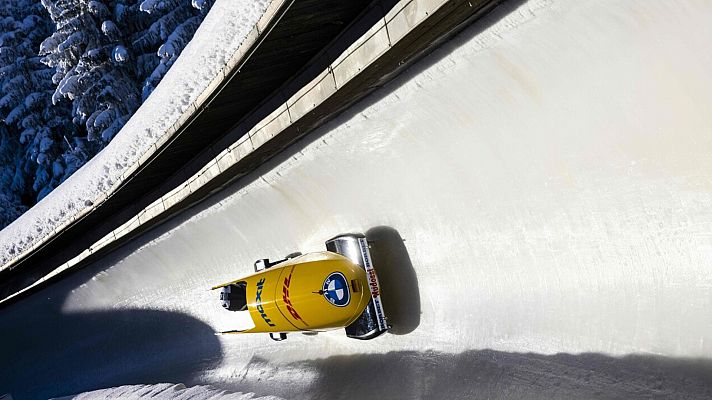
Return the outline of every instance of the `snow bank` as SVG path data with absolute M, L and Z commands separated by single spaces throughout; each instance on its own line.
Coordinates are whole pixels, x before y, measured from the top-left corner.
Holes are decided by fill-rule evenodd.
M 271 0 L 217 0 L 206 18 L 182 54 L 151 95 L 109 145 L 72 176 L 27 212 L 0 232 L 0 263 L 6 268 L 8 262 L 63 226 L 101 200 L 102 196 L 118 185 L 125 174 L 166 135 L 169 130 L 192 105 L 228 63 L 265 10 Z
M 255 397 L 254 393 L 243 393 L 239 392 L 233 393 L 212 388 L 208 386 L 195 386 L 187 388 L 184 384 L 176 384 L 162 383 L 164 384 L 144 385 L 128 385 L 111 388 L 97 390 L 59 398 L 55 400 L 72 400 L 115 399 L 138 399 L 147 398 L 165 400 L 169 399 L 174 400 L 218 400 L 245 400 L 249 399 L 258 400 L 280 400 L 275 396 Z

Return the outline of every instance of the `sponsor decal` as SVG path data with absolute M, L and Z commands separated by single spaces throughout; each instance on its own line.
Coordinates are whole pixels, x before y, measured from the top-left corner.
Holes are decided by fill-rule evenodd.
M 257 289 L 255 303 L 256 301 L 256 308 L 259 313 L 264 320 L 269 326 L 273 327 L 275 326 L 268 317 L 263 308 L 262 303 L 261 296 L 265 282 L 265 278 L 261 278 L 257 283 Z
M 290 298 L 289 291 L 292 275 L 294 269 L 293 266 L 288 277 L 284 279 L 283 286 L 283 300 L 290 314 L 294 319 L 302 321 L 306 325 L 308 325 L 300 316 L 292 304 Z
M 380 288 L 375 270 L 371 262 L 370 255 L 368 251 L 368 244 L 365 238 L 359 238 L 359 242 L 361 250 L 362 257 L 364 261 L 364 265 L 369 283 L 369 288 L 372 295 L 372 299 L 377 316 L 377 321 L 379 329 L 383 330 L 387 329 L 387 325 L 380 297 Z
M 349 304 L 350 300 L 350 291 L 348 281 L 342 273 L 338 272 L 332 272 L 325 280 L 322 287 L 321 293 L 327 301 L 336 306 L 343 307 Z
M 368 277 L 370 289 L 373 298 L 377 298 L 380 294 L 379 290 L 379 286 L 376 274 L 374 269 L 370 269 L 368 272 Z
M 374 305 L 376 310 L 377 316 L 377 321 L 380 329 L 385 329 L 387 326 L 385 322 L 385 316 L 383 312 L 383 308 L 379 298 L 374 298 Z

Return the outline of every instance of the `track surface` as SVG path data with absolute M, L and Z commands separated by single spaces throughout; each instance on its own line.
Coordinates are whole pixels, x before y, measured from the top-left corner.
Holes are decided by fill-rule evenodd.
M 0 389 L 20 399 L 53 396 L 130 383 L 181 382 L 297 399 L 420 398 L 577 399 L 598 398 L 709 398 L 712 394 L 712 208 L 712 51 L 712 5 L 709 1 L 534 1 L 512 2 L 467 30 L 393 82 L 246 179 L 100 262 L 1 312 Z M 250 273 L 254 259 L 323 249 L 323 239 L 348 231 L 367 232 L 376 242 L 372 253 L 384 287 L 384 304 L 394 326 L 392 333 L 371 342 L 350 341 L 340 332 L 293 336 L 277 344 L 265 336 L 214 336 L 212 332 L 230 328 L 230 314 L 222 311 L 210 285 Z

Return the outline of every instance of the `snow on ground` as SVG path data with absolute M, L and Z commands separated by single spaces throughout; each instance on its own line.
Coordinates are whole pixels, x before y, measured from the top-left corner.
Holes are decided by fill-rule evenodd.
M 270 0 L 217 0 L 192 40 L 156 89 L 109 145 L 72 176 L 27 212 L 0 232 L 0 264 L 4 265 L 66 222 L 82 210 L 92 205 L 96 199 L 119 183 L 122 174 L 138 161 L 142 155 L 152 147 L 180 117 L 207 87 L 227 63 L 264 12 Z
M 55 400 L 84 400 L 107 399 L 136 399 L 147 398 L 163 400 L 273 400 L 280 400 L 275 396 L 257 397 L 252 393 L 243 393 L 239 392 L 233 393 L 222 390 L 215 389 L 208 386 L 199 386 L 187 387 L 182 384 L 175 384 L 163 383 L 165 384 L 141 385 L 128 385 L 92 391 L 70 396 L 55 398 Z

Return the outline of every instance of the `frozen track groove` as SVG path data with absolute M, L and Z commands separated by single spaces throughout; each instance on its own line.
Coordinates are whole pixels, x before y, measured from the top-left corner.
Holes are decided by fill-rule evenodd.
M 712 396 L 712 243 L 709 238 L 712 225 L 712 79 L 712 5 L 707 1 L 515 1 L 464 32 L 401 77 L 233 187 L 91 267 L 0 313 L 3 340 L 0 373 L 0 387 L 20 398 L 67 394 L 121 384 L 175 382 L 296 399 L 417 398 L 580 399 L 597 398 L 708 398 Z M 370 342 L 352 341 L 338 331 L 312 337 L 293 335 L 284 343 L 273 343 L 265 336 L 212 336 L 212 331 L 230 328 L 230 314 L 222 311 L 209 286 L 250 272 L 254 259 L 322 249 L 324 239 L 348 230 L 366 232 L 376 240 L 373 259 L 384 284 L 384 304 L 395 327 L 391 334 Z

